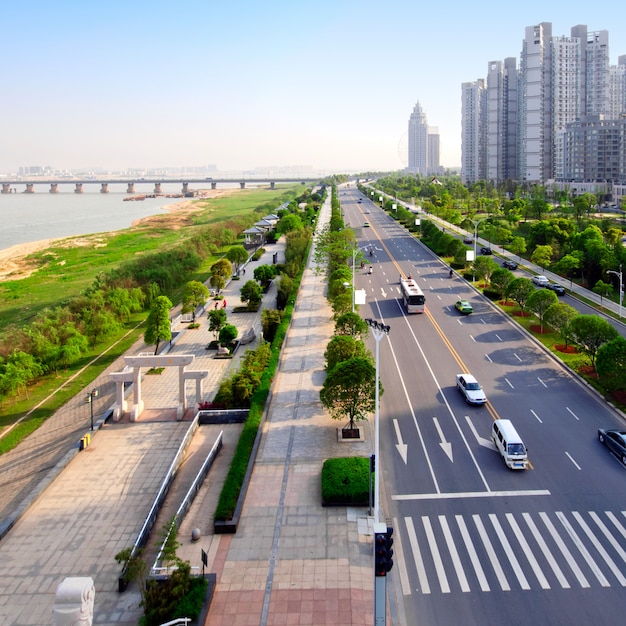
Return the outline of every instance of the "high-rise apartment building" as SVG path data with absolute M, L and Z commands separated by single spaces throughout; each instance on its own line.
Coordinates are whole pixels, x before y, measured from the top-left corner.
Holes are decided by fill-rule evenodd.
M 618 66 L 609 65 L 609 35 L 607 30 L 588 32 L 586 25 L 573 26 L 569 36 L 552 36 L 552 23 L 545 22 L 525 28 L 518 71 L 513 58 L 489 62 L 486 83 L 486 99 L 483 107 L 478 97 L 481 82 L 462 83 L 462 175 L 464 182 L 482 179 L 497 183 L 510 179 L 538 183 L 565 176 L 565 131 L 569 126 L 590 116 L 599 115 L 605 120 L 618 119 L 626 113 L 626 55 L 619 57 Z M 480 166 L 484 147 L 484 171 Z M 567 157 L 571 161 L 571 145 Z
M 430 175 L 437 175 L 441 174 L 440 159 L 440 136 L 438 127 L 428 127 L 427 154 L 427 173 Z
M 486 115 L 487 95 L 485 80 L 479 79 L 473 82 L 462 83 L 462 143 L 461 164 L 462 180 L 463 184 L 470 184 L 487 179 Z

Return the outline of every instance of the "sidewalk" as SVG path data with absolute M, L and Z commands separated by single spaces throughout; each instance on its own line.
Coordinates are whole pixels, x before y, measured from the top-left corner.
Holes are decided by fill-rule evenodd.
M 368 426 L 364 443 L 339 443 L 336 423 L 323 412 L 318 395 L 325 376 L 323 354 L 334 327 L 325 297 L 325 279 L 307 267 L 275 381 L 260 448 L 237 535 L 212 535 L 211 518 L 236 440 L 229 430 L 218 466 L 211 473 L 179 532 L 179 556 L 199 568 L 201 549 L 206 550 L 209 560 L 207 571 L 217 573 L 217 586 L 206 626 L 249 624 L 371 624 L 373 620 L 373 582 L 370 522 L 365 509 L 321 507 L 320 473 L 324 459 L 339 456 L 370 456 L 372 445 Z M 142 386 L 146 409 L 138 421 L 102 425 L 85 451 L 66 453 L 68 436 L 75 434 L 74 442 L 88 429 L 89 415 L 84 399 L 89 390 L 83 390 L 39 431 L 19 447 L 19 453 L 4 461 L 2 490 L 17 491 L 10 481 L 30 483 L 34 501 L 0 542 L 0 554 L 5 582 L 0 594 L 0 623 L 24 626 L 53 624 L 52 609 L 57 585 L 67 576 L 91 576 L 96 583 L 95 626 L 135 626 L 140 615 L 138 591 L 131 588 L 121 595 L 116 588 L 120 568 L 113 555 L 133 542 L 194 412 L 189 408 L 182 422 L 174 419 L 178 388 L 176 368 L 167 368 L 161 376 L 145 376 Z M 193 368 L 211 372 L 204 382 L 203 399 L 211 399 L 224 375 L 253 344 L 241 347 L 233 360 L 217 360 L 205 348 L 209 338 L 204 314 L 200 330 L 186 330 L 172 348 L 172 354 L 195 354 Z M 260 337 L 260 314 L 234 314 L 231 309 L 239 304 L 238 290 L 245 281 L 232 281 L 225 291 L 229 319 L 242 333 L 252 324 Z M 124 363 L 116 362 L 94 384 L 101 392 L 95 412 L 96 416 L 112 403 L 112 385 L 108 380 L 108 371 L 120 371 Z M 57 477 L 44 464 L 29 476 L 30 466 L 48 446 L 56 447 L 61 460 Z M 256 264 L 269 263 L 278 246 L 268 246 L 266 256 Z M 201 541 L 192 544 L 190 538 L 193 528 L 201 528 Z M 195 406 L 195 385 L 187 387 L 189 406 Z M 321 210 L 320 223 L 330 220 L 329 202 Z M 148 349 L 139 341 L 130 353 L 137 354 Z M 272 291 L 264 297 L 267 305 L 274 306 Z M 42 489 L 42 476 L 47 476 L 48 488 Z

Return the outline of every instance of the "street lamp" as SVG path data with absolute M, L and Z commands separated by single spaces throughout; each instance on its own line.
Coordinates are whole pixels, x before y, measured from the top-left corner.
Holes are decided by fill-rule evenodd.
M 392 561 L 387 568 L 387 557 L 391 557 L 392 551 L 388 551 L 387 547 L 383 548 L 383 564 L 382 571 L 378 571 L 377 551 L 382 549 L 378 542 L 387 544 L 390 537 L 389 530 L 386 523 L 381 523 L 379 514 L 380 508 L 380 482 L 381 466 L 379 453 L 379 344 L 382 338 L 389 334 L 390 326 L 369 318 L 364 320 L 372 330 L 376 343 L 375 362 L 376 366 L 375 383 L 375 450 L 374 457 L 375 469 L 374 514 L 373 520 L 374 532 L 373 559 L 375 579 L 374 584 L 374 625 L 379 626 L 386 626 L 386 572 L 390 569 Z M 370 463 L 370 471 L 373 464 Z
M 622 295 L 623 283 L 622 264 L 620 264 L 619 272 L 611 270 L 607 270 L 606 274 L 613 274 L 619 277 L 619 292 L 618 296 L 619 308 L 619 320 L 622 316 Z
M 474 220 L 470 219 L 474 226 L 474 259 L 476 259 L 477 249 L 477 233 L 478 225 L 482 222 L 490 218 L 486 217 L 486 218 L 482 218 L 478 220 Z
M 90 406 L 91 430 L 92 432 L 94 429 L 94 418 L 93 403 L 94 399 L 98 397 L 99 393 L 98 389 L 94 388 L 91 392 L 88 393 L 85 400 Z

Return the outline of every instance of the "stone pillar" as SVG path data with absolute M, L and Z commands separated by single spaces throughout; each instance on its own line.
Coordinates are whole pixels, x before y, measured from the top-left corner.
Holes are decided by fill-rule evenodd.
M 177 409 L 177 420 L 182 420 L 182 419 L 187 408 L 187 403 L 185 389 L 185 366 L 181 365 L 178 369 L 179 369 L 179 401 Z
M 90 577 L 67 577 L 57 587 L 53 609 L 54 626 L 92 626 L 95 596 L 94 580 Z
M 80 194 L 78 193 L 83 193 L 83 184 L 81 183 L 76 183 L 75 193 Z
M 100 192 L 103 193 L 108 193 L 109 191 L 108 187 L 108 183 L 101 183 L 101 188 Z
M 53 193 L 58 193 L 58 184 L 56 183 L 51 183 L 50 189 L 49 192 L 55 194 Z
M 160 194 L 161 192 L 161 184 L 160 182 L 156 182 L 155 184 L 154 191 L 155 194 Z
M 127 193 L 135 193 L 135 186 L 134 182 L 129 182 L 127 186 Z
M 132 422 L 136 421 L 143 411 L 144 407 L 141 392 L 141 367 L 135 366 L 133 369 L 133 406 L 130 415 L 130 421 Z
M 34 184 L 32 183 L 27 183 L 25 193 L 34 193 Z
M 187 182 L 183 182 L 182 187 L 182 193 L 185 194 L 188 192 L 189 187 L 189 183 Z
M 2 183 L 2 189 L 1 193 L 4 194 L 9 194 L 11 193 L 11 189 L 10 184 L 4 183 Z

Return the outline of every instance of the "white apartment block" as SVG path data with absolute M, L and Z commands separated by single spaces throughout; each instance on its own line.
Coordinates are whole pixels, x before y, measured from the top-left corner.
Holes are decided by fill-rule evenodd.
M 424 112 L 419 102 L 417 102 L 410 116 L 408 124 L 408 172 L 425 176 L 428 174 L 428 123 Z
M 486 122 L 487 93 L 485 79 L 479 79 L 473 82 L 462 83 L 462 160 L 461 167 L 463 184 L 470 184 L 487 179 Z

